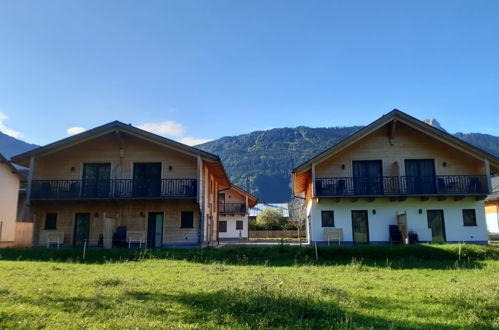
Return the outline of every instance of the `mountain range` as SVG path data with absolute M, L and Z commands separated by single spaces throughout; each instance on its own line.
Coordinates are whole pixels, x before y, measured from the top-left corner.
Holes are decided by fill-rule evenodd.
M 259 197 L 261 202 L 282 202 L 289 201 L 291 197 L 290 179 L 292 169 L 362 128 L 363 126 L 315 128 L 301 126 L 294 128 L 277 128 L 235 136 L 228 136 L 196 146 L 198 148 L 220 156 L 231 180 L 235 184 Z M 453 135 L 486 151 L 499 157 L 499 137 L 480 133 L 457 133 Z M 4 134 L 0 132 L 0 152 L 8 158 L 20 153 L 30 150 L 39 146 L 33 144 L 29 144 Z M 440 129 L 444 130 L 435 119 L 427 121 Z

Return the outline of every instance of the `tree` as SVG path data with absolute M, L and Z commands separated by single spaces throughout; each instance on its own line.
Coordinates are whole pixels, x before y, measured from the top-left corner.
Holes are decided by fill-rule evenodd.
M 300 231 L 304 229 L 303 228 L 305 224 L 306 216 L 306 207 L 305 200 L 302 196 L 302 198 L 295 198 L 288 204 L 289 216 L 289 221 L 295 224 L 297 228 L 298 234 L 298 238 L 301 246 L 301 235 Z
M 283 216 L 283 214 L 281 210 L 270 208 L 266 208 L 256 216 L 256 222 L 259 226 L 260 225 L 269 229 L 274 228 L 279 228 L 286 223 L 286 219 Z

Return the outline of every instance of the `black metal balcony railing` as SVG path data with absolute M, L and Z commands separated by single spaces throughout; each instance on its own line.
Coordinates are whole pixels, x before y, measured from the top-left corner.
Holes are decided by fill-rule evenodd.
M 172 179 L 150 180 L 116 179 L 112 180 L 33 180 L 31 187 L 31 200 L 64 200 L 87 199 L 145 199 L 180 198 L 192 198 L 196 197 L 197 191 L 197 180 L 193 179 Z
M 219 213 L 222 214 L 226 215 L 235 214 L 245 214 L 246 212 L 246 205 L 243 203 L 219 203 Z
M 448 175 L 446 176 L 418 177 L 411 176 L 371 177 L 350 177 L 320 178 L 316 179 L 316 195 L 320 197 L 365 196 L 393 196 L 416 195 L 472 195 L 489 194 L 486 175 Z

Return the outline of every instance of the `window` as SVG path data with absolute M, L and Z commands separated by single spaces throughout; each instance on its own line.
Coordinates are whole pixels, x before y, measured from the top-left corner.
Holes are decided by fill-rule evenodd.
M 477 226 L 476 219 L 476 214 L 475 209 L 464 209 L 462 210 L 463 214 L 463 225 L 466 226 Z
M 219 221 L 219 232 L 225 233 L 226 231 L 227 233 L 227 221 Z
M 181 212 L 181 223 L 180 228 L 193 228 L 193 212 Z
M 323 211 L 321 212 L 322 222 L 322 227 L 334 227 L 334 211 Z
M 236 221 L 236 230 L 243 230 L 243 221 Z
M 57 217 L 57 213 L 48 213 L 46 214 L 45 223 L 45 230 L 54 230 L 56 229 Z

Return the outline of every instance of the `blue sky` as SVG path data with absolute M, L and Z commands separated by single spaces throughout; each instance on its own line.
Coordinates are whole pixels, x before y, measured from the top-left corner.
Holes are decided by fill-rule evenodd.
M 168 0 L 156 1 L 3 1 L 0 7 L 0 130 L 32 143 L 45 144 L 67 136 L 69 128 L 79 127 L 88 129 L 116 119 L 189 143 L 275 127 L 364 125 L 396 107 L 420 119 L 435 117 L 450 132 L 478 132 L 499 135 L 499 1 L 337 1 L 255 1 Z

